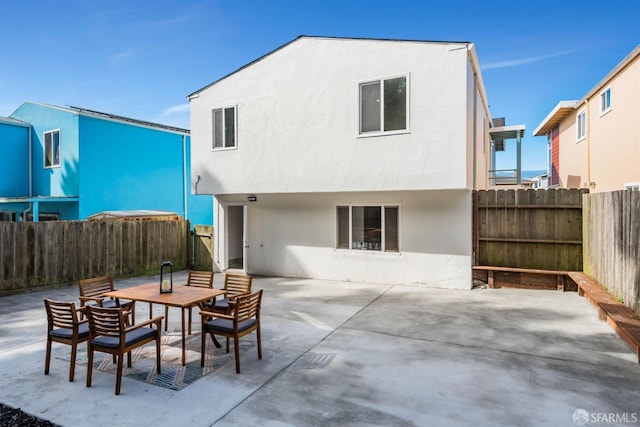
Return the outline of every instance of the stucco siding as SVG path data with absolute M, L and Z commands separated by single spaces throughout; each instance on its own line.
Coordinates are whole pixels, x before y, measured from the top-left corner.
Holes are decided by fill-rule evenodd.
M 247 237 L 249 270 L 250 274 L 296 277 L 309 277 L 342 280 L 414 284 L 435 287 L 470 289 L 471 285 L 471 192 L 464 190 L 441 191 L 291 194 L 260 194 L 257 201 L 248 204 L 248 233 Z M 337 220 L 335 208 L 339 205 L 360 205 L 393 204 L 399 206 L 399 234 L 400 252 L 387 252 L 346 249 L 336 249 Z M 229 204 L 242 203 L 243 199 L 232 196 L 220 196 L 218 201 Z
M 29 136 L 30 128 L 25 126 L 16 125 L 0 122 L 0 151 L 2 154 L 0 157 L 0 196 L 5 197 L 15 197 L 28 195 L 29 189 Z M 0 206 L 0 210 L 3 210 L 4 206 Z
M 466 44 L 417 43 L 413 42 L 303 38 L 203 90 L 191 101 L 194 174 L 202 176 L 199 188 L 203 192 L 215 194 L 406 190 L 427 189 L 468 189 L 468 135 L 467 124 L 469 104 L 467 89 L 468 73 Z M 409 79 L 409 132 L 397 135 L 358 138 L 358 86 L 360 82 L 406 74 Z M 232 105 L 237 106 L 237 149 L 211 152 L 212 109 Z

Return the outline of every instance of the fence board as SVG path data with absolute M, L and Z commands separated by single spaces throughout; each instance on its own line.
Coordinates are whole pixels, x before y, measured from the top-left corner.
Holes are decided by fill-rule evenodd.
M 485 190 L 477 192 L 477 205 L 474 211 L 475 236 L 476 258 L 478 264 L 486 265 L 554 270 L 582 270 L 582 212 L 581 199 L 586 190 L 568 189 L 553 189 L 545 190 L 519 189 L 517 190 Z
M 171 260 L 175 269 L 184 269 L 188 266 L 189 221 L 54 221 L 50 222 L 0 222 L 0 293 L 17 292 L 48 285 L 74 282 L 81 278 L 108 275 L 118 276 L 159 272 L 160 261 Z
M 585 239 L 584 254 L 584 271 L 606 287 L 611 294 L 622 299 L 627 306 L 640 314 L 640 251 L 638 247 L 640 240 L 640 192 L 622 190 L 613 192 L 591 194 L 583 199 Z

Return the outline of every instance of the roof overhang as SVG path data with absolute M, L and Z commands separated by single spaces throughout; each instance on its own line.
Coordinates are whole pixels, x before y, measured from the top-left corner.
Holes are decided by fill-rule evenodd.
M 489 128 L 489 132 L 491 137 L 495 144 L 495 151 L 504 151 L 505 147 L 504 144 L 504 140 L 509 139 L 522 139 L 524 136 L 525 128 L 526 128 L 524 124 L 520 125 L 502 126 Z
M 579 101 L 561 101 L 554 108 L 537 127 L 533 132 L 533 136 L 542 136 L 548 134 L 556 126 L 579 105 Z
M 34 203 L 51 202 L 55 203 L 66 202 L 79 202 L 79 197 L 59 196 L 38 196 L 30 197 L 26 196 L 22 197 L 20 195 L 16 197 L 0 197 L 0 203 Z

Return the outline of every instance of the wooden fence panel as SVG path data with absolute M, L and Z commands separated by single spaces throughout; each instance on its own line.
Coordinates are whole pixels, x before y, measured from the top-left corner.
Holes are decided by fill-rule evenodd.
M 161 260 L 171 260 L 176 270 L 187 268 L 189 260 L 190 234 L 188 221 L 54 221 L 50 222 L 0 222 L 0 293 L 18 292 L 49 285 L 74 282 L 82 278 L 104 275 L 123 276 L 158 272 Z
M 474 214 L 475 236 L 474 248 L 476 248 L 475 261 L 477 265 L 486 265 L 556 270 L 582 270 L 582 196 L 587 190 L 567 189 L 555 189 L 543 190 L 519 189 L 517 190 L 484 190 L 476 192 L 473 199 L 477 201 Z
M 623 190 L 612 192 L 591 194 L 583 199 L 585 237 L 584 254 L 584 272 L 605 286 L 611 294 L 623 300 L 626 305 L 635 311 L 640 313 L 640 254 L 639 246 L 640 238 L 640 192 Z
M 192 253 L 192 267 L 199 270 L 212 270 L 213 266 L 213 227 L 204 225 L 195 225 L 193 234 L 192 235 L 193 242 Z

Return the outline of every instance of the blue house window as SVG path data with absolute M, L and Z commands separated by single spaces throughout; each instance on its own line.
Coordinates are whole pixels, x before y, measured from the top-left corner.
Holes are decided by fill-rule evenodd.
M 60 130 L 52 130 L 44 133 L 44 168 L 56 167 L 60 167 Z

